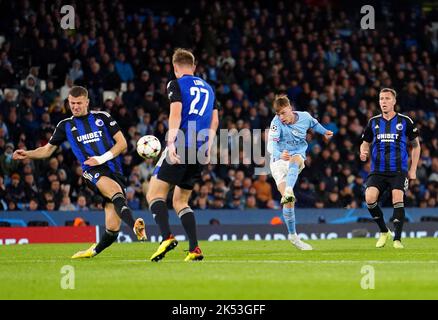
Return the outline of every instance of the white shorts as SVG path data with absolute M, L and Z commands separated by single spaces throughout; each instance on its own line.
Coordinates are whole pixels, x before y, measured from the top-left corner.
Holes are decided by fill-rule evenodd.
M 273 177 L 275 181 L 277 186 L 286 181 L 286 177 L 289 169 L 289 161 L 283 160 L 281 159 L 274 162 L 271 161 L 270 166 L 272 177 Z M 304 162 L 304 158 L 299 167 L 299 173 L 303 170 L 305 166 Z

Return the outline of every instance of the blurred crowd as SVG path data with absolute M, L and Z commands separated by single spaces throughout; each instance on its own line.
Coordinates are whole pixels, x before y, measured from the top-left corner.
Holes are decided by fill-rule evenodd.
M 419 128 L 422 150 L 416 181 L 411 181 L 406 196 L 406 206 L 436 207 L 438 199 L 438 105 L 437 74 L 438 40 L 431 26 L 437 11 L 425 11 L 418 5 L 401 5 L 394 1 L 386 1 L 377 5 L 376 30 L 360 30 L 360 7 L 327 4 L 331 1 L 189 1 L 184 5 L 162 4 L 148 7 L 140 2 L 127 4 L 119 0 L 69 1 L 76 9 L 75 30 L 61 29 L 61 1 L 37 1 L 0 1 L 0 210 L 101 210 L 102 198 L 86 188 L 80 167 L 66 142 L 50 159 L 42 161 L 12 161 L 12 151 L 19 148 L 33 149 L 46 144 L 58 122 L 70 115 L 66 98 L 72 85 L 83 85 L 89 90 L 92 109 L 108 111 L 118 122 L 129 143 L 128 152 L 123 155 L 123 170 L 128 180 L 127 197 L 131 209 L 147 208 L 144 195 L 154 167 L 154 160 L 142 160 L 135 152 L 136 140 L 145 134 L 154 134 L 163 144 L 167 130 L 169 105 L 165 86 L 173 77 L 171 57 L 176 47 L 190 48 L 194 53 L 198 63 L 196 74 L 215 86 L 217 102 L 221 105 L 220 117 L 222 129 L 260 129 L 265 133 L 260 136 L 262 146 L 266 140 L 266 131 L 273 117 L 272 102 L 276 93 L 287 93 L 297 110 L 307 111 L 336 135 L 328 143 L 312 132 L 308 134 L 309 146 L 306 167 L 301 173 L 295 189 L 298 207 L 331 208 L 354 208 L 364 206 L 364 186 L 371 164 L 359 162 L 358 152 L 362 132 L 369 118 L 379 113 L 378 92 L 384 86 L 397 90 L 397 110 L 411 117 Z M 242 141 L 230 149 L 238 148 L 240 160 L 249 159 L 251 164 L 228 164 L 208 165 L 202 176 L 202 182 L 195 186 L 191 206 L 200 209 L 225 209 L 279 208 L 279 196 L 271 175 L 254 175 L 256 166 L 263 167 L 264 160 L 243 152 L 243 145 L 255 142 L 251 135 L 243 135 Z M 384 194 L 381 200 L 390 206 L 389 198 Z

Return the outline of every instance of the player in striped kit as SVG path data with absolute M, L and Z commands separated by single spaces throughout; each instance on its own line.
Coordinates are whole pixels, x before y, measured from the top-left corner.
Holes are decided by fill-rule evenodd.
M 92 245 L 89 249 L 79 252 L 72 256 L 73 259 L 94 257 L 117 240 L 122 220 L 133 229 L 138 239 L 144 241 L 146 237 L 144 221 L 140 218 L 134 221 L 131 210 L 127 205 L 125 194 L 126 184 L 121 165 L 120 154 L 126 150 L 127 143 L 116 121 L 106 112 L 88 110 L 89 101 L 88 92 L 84 87 L 76 86 L 70 90 L 68 100 L 73 116 L 59 122 L 50 140 L 45 146 L 32 150 L 16 150 L 13 156 L 15 160 L 32 159 L 42 159 L 50 157 L 60 144 L 67 140 L 71 147 L 74 154 L 81 164 L 85 180 L 88 186 L 104 197 L 104 203 L 106 230 L 98 244 Z
M 384 247 L 387 241 L 391 239 L 392 233 L 386 226 L 382 212 L 377 202 L 380 194 L 384 191 L 389 189 L 392 193 L 393 213 L 393 220 L 395 231 L 393 246 L 402 250 L 401 235 L 405 217 L 404 204 L 404 192 L 408 187 L 409 179 L 416 179 L 416 172 L 421 150 L 419 139 L 419 133 L 412 120 L 408 116 L 395 112 L 396 96 L 396 90 L 385 88 L 380 91 L 379 102 L 382 113 L 370 119 L 362 137 L 363 141 L 360 147 L 360 159 L 365 162 L 371 154 L 371 171 L 368 178 L 365 196 L 370 213 L 380 228 L 380 236 L 376 244 L 378 248 Z M 408 169 L 408 145 L 411 145 L 411 165 Z

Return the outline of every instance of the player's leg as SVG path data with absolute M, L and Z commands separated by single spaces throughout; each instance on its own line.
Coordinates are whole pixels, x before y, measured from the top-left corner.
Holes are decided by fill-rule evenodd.
M 117 240 L 121 225 L 121 219 L 116 209 L 114 204 L 110 202 L 106 202 L 104 207 L 105 213 L 105 225 L 106 229 L 100 241 L 97 245 L 94 251 L 98 254 L 108 247 Z
M 291 242 L 297 249 L 304 250 L 312 250 L 312 247 L 300 240 L 296 232 L 295 217 L 295 211 L 294 202 L 288 202 L 283 205 L 282 214 L 290 236 Z M 272 175 L 277 185 L 277 187 L 283 198 L 284 198 L 284 195 L 286 187 L 286 177 L 288 173 L 289 165 L 287 161 L 282 160 L 278 160 L 270 165 Z
M 159 179 L 154 175 L 151 179 L 146 197 L 151 212 L 160 230 L 163 239 L 158 248 L 152 255 L 150 259 L 156 262 L 164 258 L 166 253 L 176 247 L 178 243 L 171 232 L 169 222 L 169 216 L 166 201 L 170 186 L 168 183 Z
M 101 252 L 108 247 L 117 240 L 118 236 L 120 230 L 121 220 L 117 213 L 113 204 L 107 201 L 104 208 L 105 214 L 105 224 L 106 230 L 98 244 L 94 244 L 88 249 L 84 251 L 80 251 L 71 257 L 74 259 L 83 258 L 89 258 L 93 257 Z
M 377 185 L 382 185 L 382 181 L 378 181 L 377 176 L 369 176 L 367 183 L 367 188 L 365 192 L 365 198 L 369 212 L 378 226 L 380 230 L 380 235 L 375 247 L 379 248 L 384 247 L 386 243 L 391 237 L 391 232 L 387 227 L 385 223 L 383 213 L 381 209 L 378 204 L 378 202 L 380 191 Z
M 96 186 L 105 199 L 109 199 L 114 206 L 114 209 L 116 213 L 120 218 L 123 221 L 131 228 L 132 228 L 138 239 L 144 241 L 148 237 L 146 237 L 144 220 L 140 218 L 135 222 L 131 210 L 127 204 L 127 201 L 123 191 L 121 185 L 111 177 L 101 175 L 99 179 L 96 183 Z
M 169 216 L 166 201 L 170 186 L 168 183 L 159 179 L 155 175 L 151 178 L 146 198 L 149 205 L 149 208 L 156 222 L 159 227 L 163 239 L 167 239 L 171 234 L 169 222 Z
M 313 250 L 312 246 L 302 241 L 297 234 L 296 230 L 295 209 L 295 202 L 290 202 L 283 205 L 282 211 L 284 220 L 287 227 L 291 242 L 297 249 L 302 250 Z M 279 191 L 283 196 L 286 188 L 286 182 L 282 182 L 277 186 Z
M 186 189 L 176 186 L 174 190 L 173 199 L 173 207 L 175 211 L 180 219 L 189 240 L 189 252 L 185 260 L 185 261 L 198 260 L 202 260 L 203 256 L 202 252 L 198 245 L 197 235 L 196 228 L 196 222 L 193 210 L 189 207 L 189 201 L 192 191 L 191 189 Z
M 293 155 L 292 156 L 289 162 L 287 175 L 286 176 L 286 186 L 285 190 L 284 195 L 281 202 L 283 204 L 290 202 L 295 202 L 295 198 L 293 190 L 297 180 L 300 172 L 304 166 L 304 161 L 301 155 Z
M 392 199 L 393 207 L 394 209 L 393 213 L 394 235 L 394 242 L 393 244 L 394 248 L 400 249 L 404 247 L 401 243 L 401 235 L 405 218 L 404 199 L 404 192 L 408 187 L 408 178 L 404 175 L 397 175 L 391 179 Z

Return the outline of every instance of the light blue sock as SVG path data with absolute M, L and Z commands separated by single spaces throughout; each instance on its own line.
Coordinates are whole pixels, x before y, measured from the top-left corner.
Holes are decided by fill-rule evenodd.
M 299 165 L 296 163 L 290 163 L 289 166 L 288 172 L 286 178 L 286 187 L 290 187 L 293 189 L 297 180 L 299 172 Z
M 294 207 L 290 208 L 287 208 L 285 205 L 283 208 L 283 217 L 289 233 L 291 234 L 295 234 L 296 233 L 295 220 L 295 214 Z

